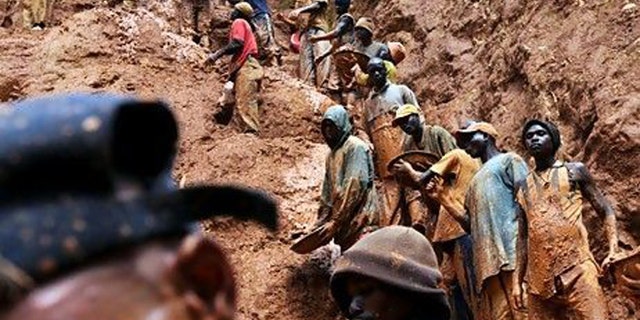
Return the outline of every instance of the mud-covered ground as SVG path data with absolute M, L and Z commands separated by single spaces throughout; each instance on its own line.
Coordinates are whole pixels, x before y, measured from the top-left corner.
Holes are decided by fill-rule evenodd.
M 331 101 L 292 77 L 296 57 L 287 52 L 283 68 L 267 68 L 263 86 L 263 115 L 261 136 L 240 134 L 213 121 L 214 106 L 224 82 L 222 63 L 210 68 L 201 67 L 208 48 L 218 48 L 226 37 L 226 9 L 213 5 L 204 15 L 199 28 L 207 33 L 203 47 L 190 42 L 189 5 L 173 0 L 145 0 L 134 10 L 96 0 L 67 0 L 54 3 L 49 28 L 40 33 L 22 29 L 19 9 L 11 11 L 13 0 L 0 4 L 0 102 L 48 93 L 75 90 L 119 92 L 166 100 L 172 105 L 181 125 L 180 154 L 174 177 L 186 183 L 240 183 L 270 191 L 278 198 L 281 210 L 281 229 L 272 234 L 252 224 L 223 220 L 206 223 L 204 227 L 228 249 L 235 266 L 240 285 L 239 319 L 333 319 L 338 317 L 327 293 L 326 276 L 317 263 L 288 251 L 292 235 L 314 220 L 327 148 L 321 143 L 318 127 L 320 113 Z M 568 158 L 585 162 L 617 210 L 622 246 L 627 249 L 638 244 L 638 236 L 629 232 L 633 218 L 639 214 L 640 148 L 640 9 L 630 1 L 548 1 L 544 0 L 474 1 L 430 1 L 426 6 L 422 0 L 354 1 L 355 16 L 372 15 L 379 30 L 376 36 L 384 40 L 401 40 L 409 50 L 408 58 L 399 67 L 401 81 L 415 90 L 428 119 L 453 130 L 462 117 L 492 121 L 501 133 L 500 146 L 520 152 L 519 129 L 528 117 L 545 117 L 560 124 L 564 140 L 564 152 Z M 604 283 L 613 319 L 638 319 L 634 307 Z M 590 209 L 585 211 L 596 258 L 602 259 L 606 250 L 600 221 Z M 279 42 L 286 44 L 285 28 L 277 29 Z M 273 0 L 274 9 L 287 5 Z

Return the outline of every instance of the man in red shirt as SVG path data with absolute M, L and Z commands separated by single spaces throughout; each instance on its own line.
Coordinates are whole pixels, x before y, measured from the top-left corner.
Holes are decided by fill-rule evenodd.
M 240 117 L 234 117 L 244 132 L 249 132 L 258 133 L 259 129 L 259 115 L 258 96 L 260 89 L 260 83 L 263 76 L 263 70 L 256 58 L 258 54 L 258 49 L 252 26 L 249 22 L 253 12 L 251 5 L 246 2 L 240 2 L 235 4 L 230 16 L 233 21 L 230 32 L 230 38 L 228 44 L 208 57 L 207 63 L 212 64 L 224 55 L 232 55 L 229 67 L 229 77 L 228 81 L 235 83 L 236 103 L 236 111 Z

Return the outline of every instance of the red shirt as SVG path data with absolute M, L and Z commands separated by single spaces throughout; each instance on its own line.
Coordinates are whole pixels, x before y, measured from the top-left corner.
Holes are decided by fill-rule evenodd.
M 233 65 L 235 65 L 239 68 L 243 65 L 249 56 L 257 56 L 258 52 L 258 49 L 255 37 L 252 31 L 251 27 L 247 21 L 243 19 L 235 19 L 232 24 L 230 34 L 230 40 L 238 40 L 244 43 L 242 50 L 234 55 L 231 61 Z

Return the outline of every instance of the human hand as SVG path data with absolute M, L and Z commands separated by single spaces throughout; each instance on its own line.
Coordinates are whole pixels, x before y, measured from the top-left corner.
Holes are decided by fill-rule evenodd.
M 516 307 L 519 310 L 523 310 L 526 308 L 525 303 L 524 295 L 524 291 L 520 282 L 516 281 L 515 281 L 512 292 L 513 300 L 515 301 Z
M 287 15 L 288 19 L 293 20 L 297 20 L 300 13 L 298 10 L 293 10 Z

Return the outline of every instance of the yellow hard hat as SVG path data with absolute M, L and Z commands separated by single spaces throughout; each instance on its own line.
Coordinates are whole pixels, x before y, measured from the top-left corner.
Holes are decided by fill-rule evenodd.
M 410 104 L 405 104 L 397 109 L 396 112 L 394 120 L 393 119 L 392 124 L 393 126 L 397 126 L 400 119 L 407 117 L 413 114 L 420 115 L 421 111 L 420 110 L 417 106 Z
M 247 2 L 243 2 L 240 2 L 234 5 L 235 10 L 236 9 L 246 16 L 250 17 L 253 13 L 253 9 L 251 5 Z

